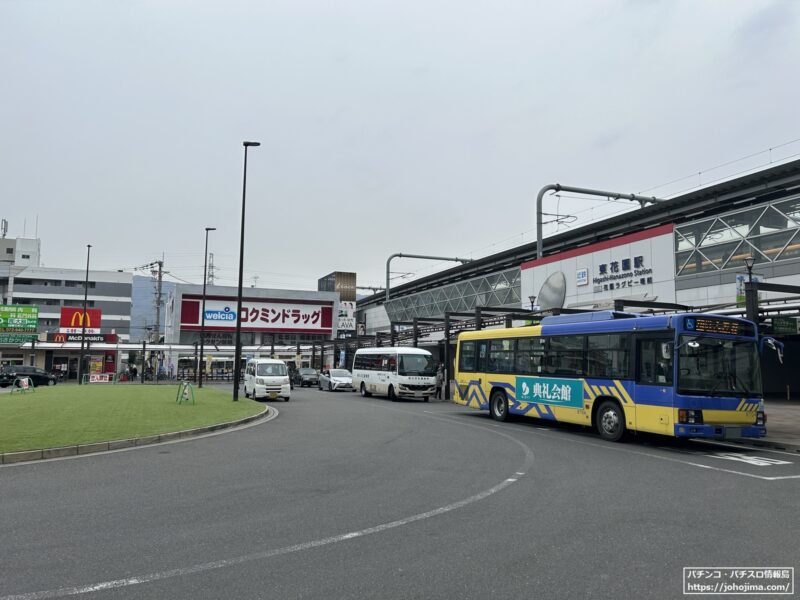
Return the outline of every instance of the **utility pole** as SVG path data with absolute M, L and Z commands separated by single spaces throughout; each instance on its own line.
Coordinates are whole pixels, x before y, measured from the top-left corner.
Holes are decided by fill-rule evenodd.
M 160 342 L 160 325 L 161 317 L 162 295 L 163 267 L 163 259 L 155 262 L 158 268 L 157 273 L 156 313 L 155 336 L 154 343 L 159 344 Z M 159 364 L 159 357 L 158 352 L 156 349 L 154 364 L 154 381 L 158 384 Z

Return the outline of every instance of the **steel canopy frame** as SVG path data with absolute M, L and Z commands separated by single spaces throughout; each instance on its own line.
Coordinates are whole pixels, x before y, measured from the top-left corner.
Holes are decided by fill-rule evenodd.
M 390 264 L 392 259 L 401 257 L 408 258 L 449 261 L 454 262 L 460 262 L 463 264 L 474 261 L 473 259 L 469 259 L 454 257 L 444 257 L 410 254 L 396 253 L 389 256 L 386 263 L 386 276 L 385 301 L 388 301 L 390 297 Z
M 556 192 L 560 191 L 605 197 L 612 199 L 626 199 L 639 202 L 642 208 L 648 203 L 654 204 L 664 202 L 667 200 L 654 197 L 649 197 L 632 194 L 627 194 L 569 186 L 563 186 L 557 183 L 546 185 L 541 188 L 537 196 L 536 212 L 537 224 L 537 260 L 543 257 L 542 205 L 545 192 L 552 190 Z

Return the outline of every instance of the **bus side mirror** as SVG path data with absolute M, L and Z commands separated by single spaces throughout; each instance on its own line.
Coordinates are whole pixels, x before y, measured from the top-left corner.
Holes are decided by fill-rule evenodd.
M 770 337 L 766 337 L 761 340 L 761 350 L 762 354 L 765 346 L 774 351 L 777 352 L 777 357 L 780 364 L 783 364 L 783 358 L 784 344 Z
M 674 350 L 674 344 L 671 342 L 663 342 L 661 345 L 661 353 L 662 359 L 667 360 L 671 360 L 673 356 Z

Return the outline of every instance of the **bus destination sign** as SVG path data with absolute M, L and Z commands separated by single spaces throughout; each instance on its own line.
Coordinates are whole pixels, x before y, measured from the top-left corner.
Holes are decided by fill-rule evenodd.
M 754 327 L 749 323 L 726 319 L 713 317 L 687 317 L 685 320 L 685 330 L 699 333 L 752 336 L 755 335 Z

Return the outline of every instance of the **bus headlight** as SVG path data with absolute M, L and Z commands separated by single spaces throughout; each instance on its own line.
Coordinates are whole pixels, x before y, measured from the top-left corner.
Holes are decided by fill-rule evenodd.
M 703 422 L 702 410 L 686 409 L 679 409 L 678 420 L 680 424 L 702 424 Z
M 763 411 L 759 411 L 757 412 L 756 421 L 756 425 L 758 425 L 762 426 L 766 425 L 767 417 L 765 412 Z

